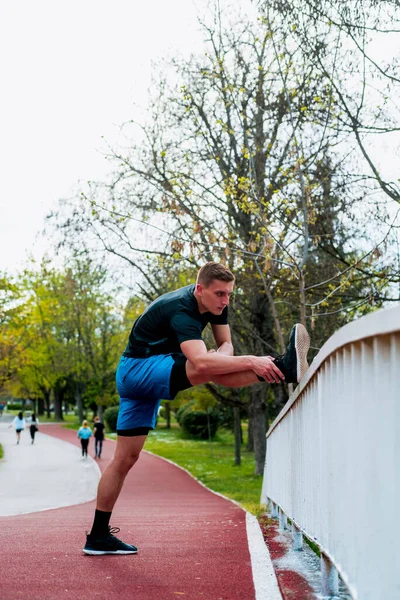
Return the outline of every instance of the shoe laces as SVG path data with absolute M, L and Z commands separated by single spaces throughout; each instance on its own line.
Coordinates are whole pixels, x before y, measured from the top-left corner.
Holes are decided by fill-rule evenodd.
M 109 532 L 109 536 L 110 534 L 113 538 L 115 536 L 112 534 L 116 534 L 120 532 L 120 528 L 118 527 L 113 527 L 109 526 L 108 528 Z

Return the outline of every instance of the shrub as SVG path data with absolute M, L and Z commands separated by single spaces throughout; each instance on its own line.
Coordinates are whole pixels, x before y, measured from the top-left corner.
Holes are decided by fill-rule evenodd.
M 188 434 L 189 436 L 201 439 L 208 439 L 209 435 L 209 427 L 210 429 L 210 436 L 214 437 L 219 425 L 220 421 L 219 415 L 214 411 L 209 411 L 209 412 L 198 410 L 189 410 L 184 411 L 180 418 L 180 424 L 184 432 Z
M 103 417 L 109 430 L 112 432 L 116 432 L 117 422 L 119 407 L 117 406 L 113 406 L 108 408 L 104 411 Z
M 194 405 L 196 404 L 196 400 L 192 400 L 187 403 L 183 405 L 177 410 L 176 414 L 176 418 L 179 425 L 182 426 L 181 420 L 186 411 L 193 410 Z

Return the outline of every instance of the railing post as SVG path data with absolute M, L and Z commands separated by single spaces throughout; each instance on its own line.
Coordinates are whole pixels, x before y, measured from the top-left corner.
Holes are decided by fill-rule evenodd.
M 271 516 L 272 518 L 276 518 L 278 517 L 277 506 L 272 500 L 271 503 Z
M 293 550 L 300 551 L 302 550 L 303 546 L 303 536 L 301 532 L 292 521 L 292 544 Z
M 280 507 L 278 508 L 279 522 L 279 528 L 282 532 L 283 531 L 287 529 L 287 517 Z
M 338 574 L 337 570 L 332 563 L 329 558 L 322 554 L 321 555 L 321 590 L 322 596 L 327 597 L 337 596 L 339 589 L 339 581 Z

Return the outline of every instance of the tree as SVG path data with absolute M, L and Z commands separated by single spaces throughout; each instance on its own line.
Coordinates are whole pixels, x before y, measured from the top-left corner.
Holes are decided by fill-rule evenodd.
M 115 371 L 121 351 L 122 319 L 121 312 L 112 293 L 104 290 L 106 282 L 106 272 L 103 267 L 94 265 L 90 259 L 73 261 L 66 271 L 61 303 L 65 312 L 65 318 L 70 328 L 73 342 L 72 370 L 71 377 L 79 418 L 83 420 L 83 404 L 95 404 L 101 416 L 103 408 L 115 403 L 116 399 L 115 384 Z
M 103 407 L 116 403 L 115 372 L 122 345 L 123 325 L 122 309 L 117 305 L 111 291 L 105 291 L 106 274 L 104 268 L 95 266 L 88 260 L 73 260 L 68 267 L 61 271 L 54 268 L 46 259 L 38 269 L 26 269 L 16 285 L 19 295 L 23 300 L 18 314 L 9 319 L 2 335 L 9 343 L 7 370 L 3 378 L 8 387 L 17 395 L 43 400 L 50 416 L 50 396 L 54 399 L 55 418 L 63 419 L 63 402 L 76 403 L 79 418 L 82 420 L 84 407 L 93 404 L 101 413 Z
M 5 274 L 0 274 L 0 392 L 6 383 L 14 378 L 17 361 L 16 356 L 24 328 L 23 322 L 24 306 L 24 299 L 19 288 L 13 279 Z
M 360 230 L 354 218 L 366 198 L 362 188 L 355 189 L 342 158 L 338 166 L 335 148 L 342 133 L 326 123 L 340 119 L 340 108 L 329 75 L 282 29 L 279 11 L 275 10 L 274 18 L 261 14 L 255 23 L 239 16 L 234 24 L 217 11 L 203 27 L 208 43 L 208 53 L 188 61 L 174 60 L 175 81 L 159 75 L 150 107 L 148 122 L 141 124 L 131 123 L 137 139 L 125 150 L 110 150 L 110 158 L 116 166 L 116 176 L 107 184 L 91 184 L 78 201 L 66 204 L 57 217 L 60 230 L 80 248 L 83 237 L 87 247 L 94 247 L 126 262 L 137 276 L 136 284 L 142 296 L 148 300 L 165 291 L 164 280 L 177 281 L 186 268 L 194 271 L 207 260 L 227 262 L 238 276 L 231 320 L 235 346 L 239 353 L 268 354 L 282 351 L 293 320 L 313 323 L 316 347 L 343 321 L 350 318 L 365 306 L 370 308 L 371 288 L 381 286 L 373 302 L 383 302 L 389 279 L 387 264 L 370 249 L 361 250 Z M 266 424 L 288 397 L 277 386 L 274 399 L 268 399 L 267 385 L 252 386 L 249 396 L 257 473 L 263 472 Z

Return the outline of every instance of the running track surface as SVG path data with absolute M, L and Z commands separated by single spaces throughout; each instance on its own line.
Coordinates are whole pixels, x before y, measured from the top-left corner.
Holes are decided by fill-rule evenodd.
M 86 556 L 81 552 L 85 541 L 85 530 L 90 530 L 95 507 L 95 501 L 79 505 L 17 516 L 0 518 L 0 600 L 93 600 L 165 600 L 181 598 L 185 600 L 254 600 L 255 596 L 246 531 L 246 515 L 241 508 L 207 490 L 182 470 L 160 458 L 143 452 L 140 459 L 128 475 L 112 516 L 111 525 L 121 527 L 119 538 L 138 547 L 138 554 L 125 556 Z M 41 428 L 42 432 L 76 444 L 76 432 L 55 425 Z M 112 456 L 115 444 L 106 440 L 99 465 L 102 471 Z M 93 453 L 93 440 L 88 451 Z

